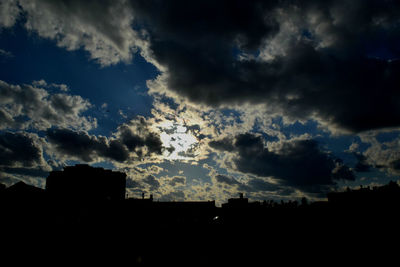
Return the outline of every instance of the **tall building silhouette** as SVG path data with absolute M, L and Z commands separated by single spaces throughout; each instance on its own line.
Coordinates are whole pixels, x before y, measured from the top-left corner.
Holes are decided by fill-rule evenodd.
M 63 171 L 52 171 L 46 181 L 46 190 L 49 195 L 55 198 L 59 198 L 67 200 L 122 200 L 125 198 L 126 184 L 126 175 L 125 173 L 108 170 L 102 168 L 94 167 L 84 164 L 76 164 L 78 165 L 65 167 Z

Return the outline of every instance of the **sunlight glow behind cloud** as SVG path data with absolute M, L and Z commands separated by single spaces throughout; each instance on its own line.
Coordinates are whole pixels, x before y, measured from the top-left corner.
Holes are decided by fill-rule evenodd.
M 163 130 L 160 135 L 161 140 L 163 144 L 163 146 L 167 148 L 163 155 L 167 160 L 187 160 L 193 158 L 186 154 L 191 151 L 198 142 L 196 137 L 191 134 L 185 126 L 175 123 L 169 122 L 165 122 L 161 127 Z

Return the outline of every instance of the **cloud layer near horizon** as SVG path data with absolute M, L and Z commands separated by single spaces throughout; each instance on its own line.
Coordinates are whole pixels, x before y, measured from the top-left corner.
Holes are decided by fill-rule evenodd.
M 216 149 L 228 152 L 233 153 L 232 162 L 235 169 L 241 172 L 253 174 L 260 177 L 270 177 L 276 179 L 280 185 L 284 185 L 296 187 L 305 191 L 311 191 L 319 192 L 325 186 L 330 186 L 335 184 L 335 180 L 341 179 L 350 180 L 354 180 L 355 176 L 349 168 L 333 157 L 326 152 L 320 150 L 317 143 L 313 140 L 298 140 L 282 143 L 278 149 L 274 151 L 265 146 L 265 142 L 263 137 L 249 133 L 239 135 L 234 138 L 227 138 L 210 142 L 210 146 Z

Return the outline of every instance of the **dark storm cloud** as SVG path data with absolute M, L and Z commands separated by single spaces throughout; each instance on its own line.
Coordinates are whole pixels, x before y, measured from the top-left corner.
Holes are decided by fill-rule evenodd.
M 389 163 L 391 164 L 389 164 L 390 168 L 391 168 L 397 171 L 400 171 L 400 159 L 396 159 L 398 160 L 395 160 Z
M 117 138 L 131 151 L 135 151 L 140 157 L 144 153 L 140 148 L 146 147 L 148 151 L 147 153 L 151 153 L 162 154 L 162 143 L 159 135 L 150 131 L 149 126 L 144 117 L 139 116 L 137 120 L 132 120 L 128 123 L 123 124 L 118 127 L 117 134 Z
M 334 179 L 353 180 L 354 182 L 355 178 L 355 174 L 354 173 L 348 166 L 344 165 L 342 161 L 340 160 L 336 160 L 336 167 L 333 169 L 332 174 L 332 178 Z
M 278 189 L 279 187 L 281 191 L 283 189 L 278 186 L 267 182 L 262 179 L 256 178 L 252 178 L 254 179 L 251 179 L 246 187 L 247 189 L 248 187 L 250 191 L 256 191 L 254 192 L 261 191 L 265 192 L 268 191 L 273 191 Z M 293 190 L 289 190 L 290 192 Z
M 35 167 L 40 165 L 43 163 L 43 159 L 42 148 L 37 143 L 33 137 L 26 133 L 15 133 L 7 132 L 0 134 L 0 167 Z
M 273 177 L 279 180 L 281 185 L 288 185 L 300 188 L 309 191 L 317 191 L 324 186 L 329 186 L 335 184 L 335 180 L 341 179 L 350 180 L 355 180 L 354 175 L 350 169 L 339 161 L 327 153 L 320 150 L 316 141 L 312 140 L 300 140 L 288 142 L 283 144 L 279 151 L 271 151 L 264 146 L 264 142 L 263 137 L 248 133 L 239 135 L 232 139 L 231 145 L 235 148 L 232 150 L 227 150 L 235 153 L 233 159 L 237 169 L 242 172 L 254 174 L 260 177 Z M 219 141 L 214 141 L 214 148 Z M 226 144 L 227 139 L 221 141 Z
M 60 153 L 66 156 L 72 156 L 84 161 L 89 162 L 94 160 L 98 157 L 104 157 L 122 162 L 128 158 L 128 151 L 121 143 L 113 142 L 108 143 L 108 140 L 104 137 L 100 137 L 92 136 L 85 132 L 78 132 L 67 129 L 48 129 L 46 136 L 50 143 L 55 146 L 55 149 Z
M 356 156 L 357 162 L 354 169 L 357 172 L 369 172 L 371 167 L 371 166 L 367 161 L 367 157 L 360 153 L 356 152 L 357 153 L 354 153 L 355 158 Z
M 124 162 L 130 158 L 130 152 L 135 152 L 140 159 L 153 153 L 160 154 L 161 152 L 161 142 L 157 135 L 149 132 L 140 136 L 135 134 L 128 128 L 121 127 L 120 132 L 121 134 L 116 138 L 108 138 L 101 136 L 94 136 L 82 131 L 78 132 L 67 129 L 48 129 L 46 136 L 49 141 L 55 148 L 57 152 L 64 156 L 71 156 L 90 163 L 98 158 L 106 158 L 120 162 Z
M 234 150 L 235 148 L 233 144 L 233 139 L 228 137 L 223 138 L 225 139 L 211 141 L 209 142 L 209 146 L 213 148 L 218 150 L 229 151 L 229 152 Z
M 396 1 L 367 0 L 327 1 L 150 1 L 131 1 L 137 20 L 145 25 L 149 35 L 151 53 L 156 61 L 166 68 L 168 88 L 194 102 L 212 105 L 243 102 L 266 103 L 276 107 L 286 115 L 297 118 L 306 118 L 315 115 L 335 126 L 354 132 L 377 128 L 400 125 L 400 61 L 389 59 L 400 58 L 400 3 Z M 242 53 L 247 60 L 237 60 Z
M 162 149 L 162 143 L 158 135 L 157 135 L 153 133 L 149 133 L 149 135 L 143 138 L 143 137 L 136 135 L 131 131 L 127 128 L 123 127 L 119 129 L 121 134 L 120 136 L 121 138 L 121 142 L 126 145 L 129 150 L 134 150 L 139 147 L 143 147 L 145 146 L 150 150 L 148 151 L 156 153 L 160 154 Z
M 52 168 L 48 163 L 46 163 L 43 157 L 43 149 L 44 141 L 37 135 L 32 133 L 14 132 L 2 132 L 0 135 L 0 182 L 10 185 L 21 180 L 21 179 L 31 183 L 40 185 L 43 180 L 39 178 L 47 177 Z

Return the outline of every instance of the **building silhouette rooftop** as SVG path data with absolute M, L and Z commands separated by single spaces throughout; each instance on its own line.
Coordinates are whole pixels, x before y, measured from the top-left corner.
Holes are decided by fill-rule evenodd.
M 52 197 L 65 199 L 68 200 L 122 200 L 125 198 L 126 182 L 126 174 L 124 173 L 92 167 L 84 164 L 76 164 L 78 165 L 65 167 L 63 171 L 52 171 L 46 181 L 46 190 Z
M 332 192 L 327 194 L 328 202 L 334 205 L 370 205 L 386 205 L 384 206 L 392 205 L 396 205 L 400 203 L 400 186 L 395 182 L 391 181 L 389 184 L 378 187 L 376 186 L 371 189 L 370 187 L 362 187 L 362 186 L 358 189 L 351 189 L 347 188 L 347 190 L 343 192 Z
M 248 200 L 248 198 L 244 198 L 243 196 L 243 193 L 240 193 L 239 196 L 239 198 L 232 198 L 228 199 L 228 203 L 221 204 L 223 208 L 228 208 L 233 207 L 231 208 L 243 207 L 247 207 L 249 203 Z

